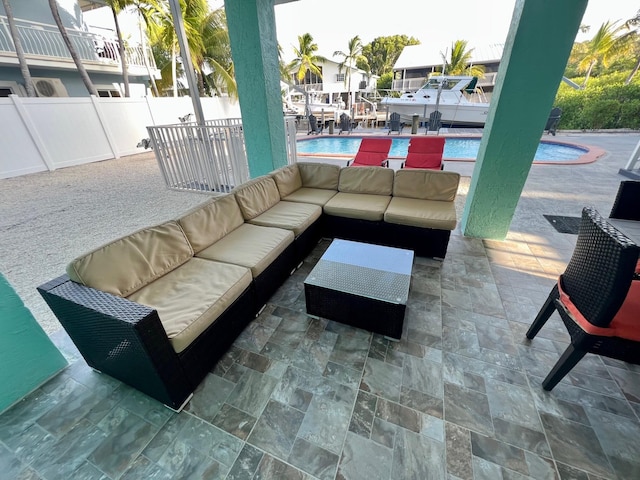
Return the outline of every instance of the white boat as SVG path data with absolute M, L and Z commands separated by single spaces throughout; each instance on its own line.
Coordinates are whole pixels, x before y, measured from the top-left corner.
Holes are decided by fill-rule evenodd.
M 390 114 L 396 112 L 400 114 L 402 122 L 411 122 L 412 117 L 417 114 L 420 121 L 428 120 L 431 113 L 437 110 L 441 113 L 441 123 L 445 126 L 484 126 L 489 109 L 489 105 L 481 90 L 476 87 L 477 78 L 469 76 L 431 76 L 425 85 L 416 91 L 404 93 L 398 98 L 386 97 L 381 100 L 382 105 L 388 107 Z

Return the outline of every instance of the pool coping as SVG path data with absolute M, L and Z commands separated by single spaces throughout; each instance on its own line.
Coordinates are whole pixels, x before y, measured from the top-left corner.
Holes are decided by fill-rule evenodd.
M 579 144 L 557 139 L 548 140 L 542 137 L 539 142 L 544 143 L 572 147 L 586 152 L 574 160 L 557 161 L 553 160 L 535 160 L 531 163 L 539 165 L 572 165 L 589 164 L 594 162 L 607 153 L 607 151 L 599 147 L 590 145 Z M 296 141 L 305 141 L 320 138 L 362 138 L 369 137 L 392 138 L 411 138 L 418 135 L 395 135 L 392 137 L 388 135 L 366 135 L 362 134 L 341 136 L 334 134 L 332 135 L 310 136 L 297 138 Z M 322 158 L 340 160 L 347 160 L 353 158 L 354 154 L 312 153 L 297 153 L 298 156 L 306 158 Z M 440 135 L 446 138 L 469 139 L 481 139 L 483 135 L 463 134 L 465 135 L 446 134 Z M 449 157 L 443 157 L 443 161 L 474 163 L 478 159 Z M 390 156 L 389 159 L 396 160 L 404 160 L 405 157 Z

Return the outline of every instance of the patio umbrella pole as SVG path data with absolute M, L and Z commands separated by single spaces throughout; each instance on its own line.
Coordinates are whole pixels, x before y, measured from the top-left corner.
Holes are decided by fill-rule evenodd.
M 184 67 L 184 73 L 187 79 L 194 111 L 198 125 L 204 125 L 205 123 L 203 110 L 199 95 L 198 87 L 195 75 L 195 70 L 191 58 L 182 15 L 179 3 L 179 0 L 168 0 L 180 49 L 181 54 Z

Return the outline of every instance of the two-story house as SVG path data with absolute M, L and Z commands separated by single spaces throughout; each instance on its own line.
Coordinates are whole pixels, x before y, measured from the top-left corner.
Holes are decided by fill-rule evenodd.
M 423 86 L 428 75 L 437 71 L 442 71 L 443 63 L 450 53 L 446 45 L 431 44 L 414 45 L 405 47 L 393 67 L 393 77 L 392 90 L 401 92 L 414 91 Z M 495 84 L 496 76 L 504 48 L 504 44 L 494 44 L 480 47 L 473 47 L 471 61 L 472 65 L 482 65 L 486 68 L 484 76 L 478 80 L 477 86 L 482 88 L 489 98 Z
M 55 23 L 47 0 L 11 1 L 11 6 L 35 88 L 39 96 L 48 97 L 87 96 L 87 91 Z M 103 30 L 96 34 L 83 20 L 83 11 L 104 7 L 106 14 L 111 14 L 103 0 L 58 0 L 60 15 L 70 37 L 100 96 L 122 96 L 122 73 L 116 33 Z M 24 83 L 4 9 L 0 3 L 0 96 L 6 96 L 10 94 L 25 95 Z M 138 43 L 127 44 L 125 51 L 132 97 L 146 96 L 150 77 L 159 75 L 150 49 Z

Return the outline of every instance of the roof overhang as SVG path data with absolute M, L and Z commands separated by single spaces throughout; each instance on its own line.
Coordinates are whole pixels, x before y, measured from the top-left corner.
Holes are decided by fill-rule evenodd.
M 107 4 L 105 0 L 79 0 L 78 3 L 82 11 L 87 11 L 99 8 L 105 7 Z

